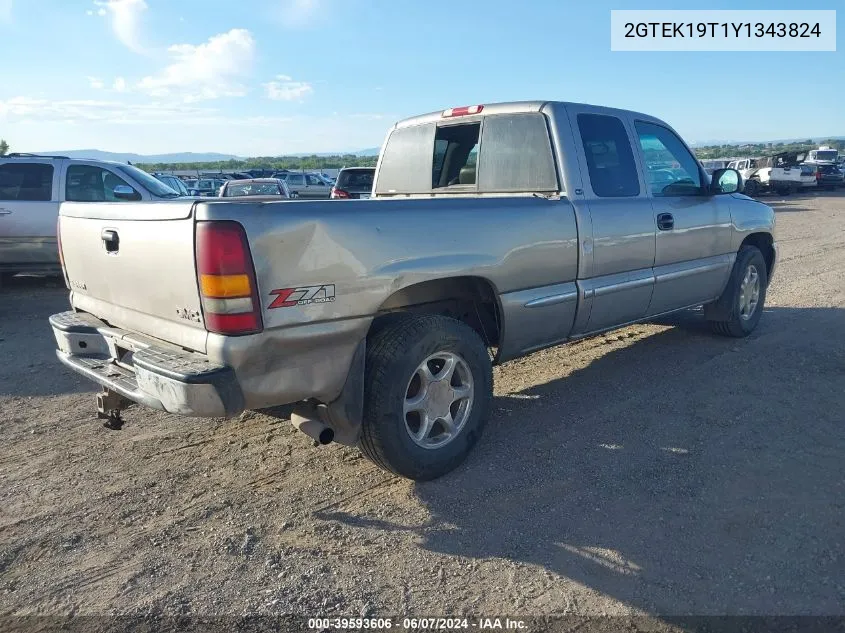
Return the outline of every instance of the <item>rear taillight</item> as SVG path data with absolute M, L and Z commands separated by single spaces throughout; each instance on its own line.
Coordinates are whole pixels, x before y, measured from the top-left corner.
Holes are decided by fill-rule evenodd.
M 56 230 L 57 240 L 57 245 L 60 265 L 62 270 L 63 277 L 67 288 L 70 289 L 69 281 L 65 267 L 62 248 L 61 237 L 61 219 L 60 215 L 57 219 L 57 226 Z
M 196 224 L 196 257 L 198 280 L 207 331 L 228 335 L 240 335 L 256 333 L 263 329 L 259 299 L 253 264 L 245 232 L 241 224 L 233 221 L 204 221 Z
M 350 194 L 342 189 L 338 189 L 337 187 L 333 187 L 331 191 L 331 199 L 350 199 Z

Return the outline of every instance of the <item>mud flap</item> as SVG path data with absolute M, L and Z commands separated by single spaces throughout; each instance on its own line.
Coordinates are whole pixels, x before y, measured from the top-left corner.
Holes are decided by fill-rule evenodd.
M 359 438 L 363 414 L 363 406 L 366 351 L 366 339 L 362 339 L 356 348 L 350 366 L 344 386 L 339 396 L 331 403 L 317 405 L 322 420 L 335 431 L 334 442 L 350 446 L 355 446 Z

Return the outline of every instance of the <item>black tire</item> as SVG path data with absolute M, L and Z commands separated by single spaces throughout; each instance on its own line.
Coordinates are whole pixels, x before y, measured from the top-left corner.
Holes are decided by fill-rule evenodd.
M 791 192 L 791 188 L 789 187 L 777 187 L 776 192 L 780 195 L 784 196 L 788 196 Z
M 761 317 L 764 308 L 768 283 L 766 262 L 758 247 L 746 245 L 740 249 L 727 285 L 721 297 L 711 306 L 705 306 L 705 316 L 710 320 L 713 331 L 719 335 L 738 338 L 748 336 L 756 327 Z M 759 284 L 759 297 L 755 308 L 748 318 L 742 318 L 740 302 L 742 282 L 747 272 L 752 265 L 758 276 Z
M 750 197 L 756 197 L 759 193 L 760 187 L 760 183 L 756 180 L 752 179 L 745 182 L 744 193 Z
M 463 322 L 439 315 L 406 315 L 382 327 L 368 340 L 365 382 L 363 423 L 359 447 L 363 454 L 383 469 L 413 480 L 422 481 L 435 479 L 449 472 L 461 464 L 481 436 L 489 414 L 492 400 L 492 366 L 487 348 L 477 333 Z M 465 422 L 452 440 L 438 448 L 423 448 L 410 437 L 403 406 L 411 382 L 422 363 L 431 356 L 440 352 L 458 355 L 465 363 L 473 381 L 473 398 Z

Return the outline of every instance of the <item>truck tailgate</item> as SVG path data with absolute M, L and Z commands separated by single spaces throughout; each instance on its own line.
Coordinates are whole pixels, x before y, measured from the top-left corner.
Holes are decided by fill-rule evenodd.
M 188 349 L 205 352 L 207 334 L 203 320 L 195 266 L 193 200 L 181 200 L 153 203 L 62 203 L 60 215 L 61 250 L 75 308 L 92 314 L 114 327 L 155 336 Z

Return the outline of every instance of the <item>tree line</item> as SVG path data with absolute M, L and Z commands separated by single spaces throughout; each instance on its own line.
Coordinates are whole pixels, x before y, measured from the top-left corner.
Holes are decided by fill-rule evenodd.
M 696 156 L 702 160 L 711 159 L 730 158 L 742 156 L 764 156 L 784 152 L 799 152 L 814 149 L 820 146 L 828 146 L 841 152 L 845 151 L 845 139 L 830 139 L 818 141 L 808 139 L 800 142 L 790 142 L 734 144 L 728 144 L 700 147 L 695 149 Z
M 291 156 L 273 157 L 256 157 L 240 161 L 235 160 L 211 162 L 163 163 L 140 163 L 135 165 L 149 172 L 164 171 L 178 171 L 199 170 L 203 171 L 244 172 L 252 169 L 287 170 L 299 170 L 318 171 L 322 169 L 339 169 L 345 167 L 375 167 L 378 156 L 359 156 L 351 154 L 346 155 L 295 157 Z

